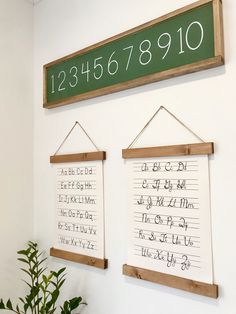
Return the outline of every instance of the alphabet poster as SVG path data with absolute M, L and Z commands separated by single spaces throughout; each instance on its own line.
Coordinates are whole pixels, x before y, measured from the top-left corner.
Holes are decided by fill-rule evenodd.
M 129 213 L 128 264 L 134 266 L 208 283 L 213 283 L 211 235 L 208 159 L 208 155 L 193 155 L 189 156 L 175 156 L 148 158 L 138 158 L 126 160 L 129 176 Z
M 88 256 L 100 258 L 104 258 L 104 223 L 103 200 L 103 163 L 101 159 L 94 161 L 85 161 L 79 162 L 54 164 L 55 170 L 56 184 L 56 220 L 54 246 L 55 248 Z

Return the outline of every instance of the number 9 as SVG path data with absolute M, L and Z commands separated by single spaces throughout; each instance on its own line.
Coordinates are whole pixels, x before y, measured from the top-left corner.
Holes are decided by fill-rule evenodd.
M 171 46 L 171 35 L 168 33 L 164 33 L 160 35 L 157 42 L 159 48 L 164 49 L 166 48 L 166 51 L 162 58 L 162 60 L 165 59 L 166 56 L 169 51 L 169 50 Z M 167 43 L 163 43 L 163 39 L 165 42 Z

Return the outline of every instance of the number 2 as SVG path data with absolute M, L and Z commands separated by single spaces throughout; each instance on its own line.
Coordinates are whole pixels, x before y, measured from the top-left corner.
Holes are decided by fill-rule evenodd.
M 58 91 L 62 91 L 66 89 L 67 88 L 63 87 L 63 85 L 66 79 L 66 72 L 64 71 L 60 71 L 58 75 L 58 79 L 61 79 L 61 81 L 58 87 Z

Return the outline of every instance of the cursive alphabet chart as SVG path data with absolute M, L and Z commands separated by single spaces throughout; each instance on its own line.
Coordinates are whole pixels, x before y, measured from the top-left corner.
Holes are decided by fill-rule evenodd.
M 209 184 L 208 155 L 192 155 L 190 156 L 174 156 L 147 158 L 137 158 L 127 160 L 129 183 L 129 216 L 128 257 L 127 264 L 168 274 L 212 284 L 213 282 L 211 235 Z

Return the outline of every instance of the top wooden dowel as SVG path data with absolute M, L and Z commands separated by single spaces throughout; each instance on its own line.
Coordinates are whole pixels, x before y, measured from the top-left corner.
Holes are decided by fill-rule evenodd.
M 133 158 L 141 158 L 171 156 L 197 155 L 213 154 L 214 152 L 214 143 L 210 142 L 206 143 L 201 143 L 187 144 L 177 145 L 165 146 L 149 147 L 145 148 L 123 149 L 122 152 L 122 156 L 124 159 Z
M 75 162 L 90 161 L 101 160 L 105 160 L 106 158 L 106 152 L 104 151 L 99 151 L 95 152 L 89 152 L 73 154 L 57 155 L 50 156 L 50 163 L 58 163 Z

